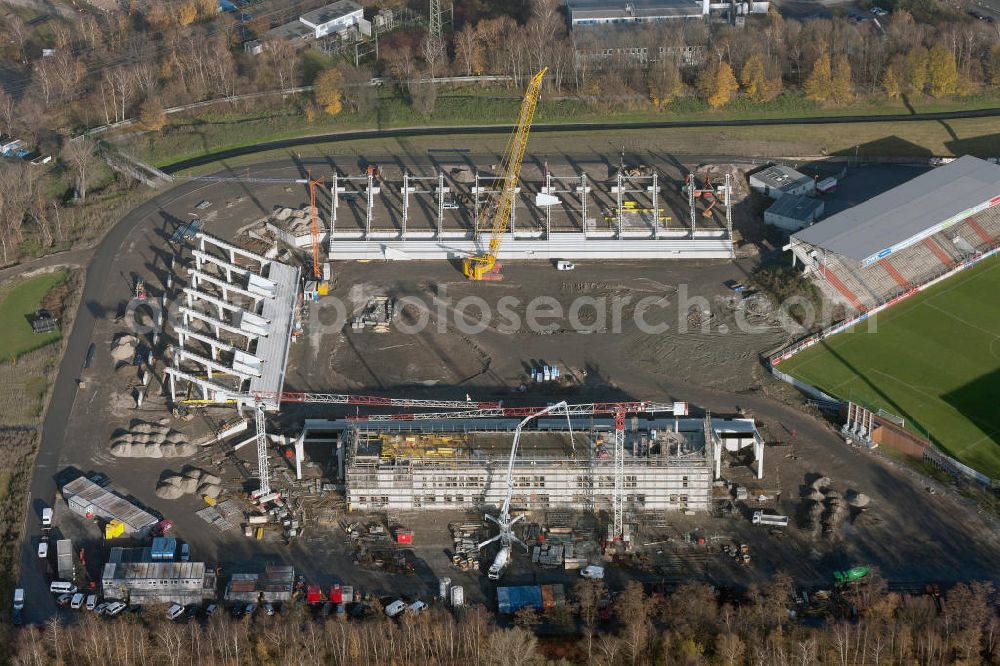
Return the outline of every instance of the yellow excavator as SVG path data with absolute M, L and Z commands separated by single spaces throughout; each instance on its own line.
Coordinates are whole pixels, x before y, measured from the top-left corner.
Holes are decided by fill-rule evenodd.
M 503 184 L 498 193 L 492 193 L 485 209 L 492 218 L 490 239 L 485 252 L 465 258 L 463 262 L 463 274 L 474 281 L 493 280 L 501 280 L 500 265 L 497 261 L 497 256 L 509 224 L 516 194 L 523 159 L 534 115 L 541 89 L 542 80 L 548 69 L 544 68 L 531 79 L 524 96 L 517 125 L 504 151 L 500 173 Z

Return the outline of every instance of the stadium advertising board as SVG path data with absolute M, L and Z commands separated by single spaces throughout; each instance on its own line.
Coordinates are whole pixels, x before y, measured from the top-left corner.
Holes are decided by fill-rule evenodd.
M 1000 195 L 985 202 L 963 211 L 890 247 L 881 250 L 863 260 L 862 265 L 866 267 L 894 253 L 906 248 L 956 224 L 966 218 L 1000 203 Z

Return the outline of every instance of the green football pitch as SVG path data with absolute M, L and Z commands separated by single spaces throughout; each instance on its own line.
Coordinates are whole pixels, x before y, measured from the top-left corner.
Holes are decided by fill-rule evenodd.
M 838 398 L 853 401 L 873 409 L 881 408 L 905 418 L 907 427 L 930 438 L 950 455 L 994 478 L 1000 478 L 1000 257 L 993 257 L 968 270 L 902 302 L 877 315 L 873 332 L 865 321 L 781 363 L 779 369 Z

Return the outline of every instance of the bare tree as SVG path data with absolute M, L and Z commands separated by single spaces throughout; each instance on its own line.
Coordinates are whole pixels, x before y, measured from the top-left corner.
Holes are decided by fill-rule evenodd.
M 74 187 L 77 197 L 81 202 L 85 202 L 86 198 L 89 173 L 94 161 L 94 150 L 95 146 L 92 140 L 84 137 L 80 137 L 66 142 L 62 150 L 62 158 L 72 170 L 74 175 Z
M 34 197 L 36 179 L 30 171 L 32 166 L 23 162 L 17 162 L 0 169 L 0 247 L 2 251 L 3 263 L 7 264 L 23 239 L 22 228 L 26 211 Z
M 445 63 L 447 58 L 443 41 L 438 37 L 429 35 L 422 40 L 421 48 L 423 57 L 427 64 L 429 73 L 432 80 L 436 78 L 440 66 Z
M 467 24 L 464 28 L 455 35 L 454 43 L 458 62 L 467 77 L 482 73 L 483 61 L 482 49 L 477 32 L 471 24 Z
M 6 135 L 11 136 L 14 134 L 14 124 L 16 116 L 15 110 L 16 106 L 14 99 L 10 96 L 0 87 L 0 127 Z

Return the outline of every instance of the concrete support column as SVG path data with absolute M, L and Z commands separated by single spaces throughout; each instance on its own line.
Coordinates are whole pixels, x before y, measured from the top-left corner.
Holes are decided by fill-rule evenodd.
M 344 466 L 344 446 L 342 438 L 338 438 L 336 442 L 337 475 L 337 480 L 345 481 Z
M 755 440 L 754 446 L 754 450 L 757 466 L 756 474 L 758 479 L 762 479 L 764 474 L 763 466 L 764 462 L 764 442 L 761 440 Z
M 402 215 L 400 239 L 405 240 L 408 221 L 409 201 L 412 188 L 409 185 L 409 177 L 408 172 L 404 171 L 403 178 L 402 199 Z
M 296 480 L 302 480 L 302 462 L 304 455 L 304 444 L 305 430 L 296 438 L 294 445 L 296 466 Z
M 654 239 L 659 239 L 659 209 L 658 205 L 659 201 L 658 196 L 659 189 L 658 182 L 658 173 L 654 168 L 652 176 L 652 185 L 651 189 L 652 193 L 653 223 L 653 235 Z
M 479 219 L 480 205 L 480 177 L 477 169 L 475 175 L 474 198 L 474 210 L 473 214 L 474 234 L 474 239 L 478 239 L 480 231 Z

